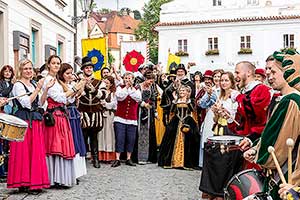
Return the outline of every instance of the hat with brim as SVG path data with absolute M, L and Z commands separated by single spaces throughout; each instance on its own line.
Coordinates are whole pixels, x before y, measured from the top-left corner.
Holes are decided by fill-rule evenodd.
M 175 72 L 176 74 L 178 70 L 181 69 L 185 71 L 185 74 L 187 74 L 187 70 L 185 68 L 184 64 L 179 64 L 176 69 Z
M 91 57 L 90 59 L 87 55 L 86 57 L 83 57 L 82 60 L 81 70 L 83 70 L 86 66 L 90 66 L 94 67 L 94 65 L 91 60 Z

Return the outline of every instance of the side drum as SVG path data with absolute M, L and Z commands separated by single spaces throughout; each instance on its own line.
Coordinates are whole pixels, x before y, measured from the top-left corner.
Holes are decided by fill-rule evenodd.
M 2 113 L 0 113 L 0 138 L 11 141 L 23 141 L 24 139 L 25 133 L 28 126 L 27 122 L 17 117 L 10 115 Z
M 257 193 L 253 195 L 251 195 L 243 199 L 244 200 L 273 200 L 273 198 L 267 194 L 265 193 L 260 192 L 262 193 Z
M 234 151 L 226 151 L 227 147 L 239 144 L 243 137 L 233 136 L 211 136 L 207 140 L 204 144 L 203 165 L 200 183 L 199 190 L 213 196 L 220 197 L 224 197 L 224 189 L 226 185 L 233 175 L 238 173 L 242 168 L 243 161 L 242 156 L 242 152 L 238 150 Z M 224 152 L 221 150 L 224 149 Z
M 228 183 L 224 191 L 224 195 L 226 200 L 240 200 L 244 199 L 249 200 L 252 194 L 252 199 L 266 199 L 261 195 L 256 195 L 255 197 L 255 194 L 260 194 L 263 190 L 263 185 L 264 177 L 261 172 L 258 171 L 254 169 L 248 169 L 250 170 L 245 170 L 240 172 L 232 177 Z

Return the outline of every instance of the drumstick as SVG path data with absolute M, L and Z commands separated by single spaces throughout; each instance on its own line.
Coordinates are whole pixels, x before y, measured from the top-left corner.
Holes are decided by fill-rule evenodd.
M 294 140 L 292 138 L 288 138 L 286 141 L 286 143 L 288 147 L 288 183 L 291 184 L 292 184 L 292 152 L 294 145 Z
M 287 183 L 284 176 L 280 166 L 276 157 L 275 152 L 274 154 L 275 150 L 274 147 L 270 146 L 268 148 L 268 152 L 271 154 L 277 170 L 279 174 L 281 180 L 283 184 L 286 184 Z
M 7 101 L 10 101 L 14 99 L 22 97 L 27 95 L 31 95 L 32 92 L 30 92 L 20 95 L 8 98 L 7 97 Z
M 233 121 L 237 126 L 241 126 L 240 125 L 230 114 L 225 111 L 224 112 L 229 118 L 233 120 Z

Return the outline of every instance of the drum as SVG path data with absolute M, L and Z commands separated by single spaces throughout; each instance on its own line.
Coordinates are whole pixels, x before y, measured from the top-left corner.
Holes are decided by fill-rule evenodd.
M 263 182 L 265 177 L 264 177 L 262 173 L 254 169 L 248 169 L 250 170 L 245 170 L 233 176 L 228 183 L 224 191 L 225 199 L 230 200 L 237 200 L 246 199 L 251 197 L 251 194 L 253 198 L 256 197 L 258 198 L 258 194 L 263 191 Z
M 235 145 L 239 144 L 243 137 L 233 136 L 212 136 L 207 139 L 207 142 L 204 143 L 203 166 L 200 184 L 199 188 L 200 190 L 213 196 L 222 197 L 224 196 L 224 189 L 226 185 L 233 175 L 237 173 L 242 170 L 243 161 L 242 152 L 238 150 L 233 151 L 229 151 L 222 154 L 220 150 L 222 146 Z
M 28 126 L 27 122 L 26 122 L 23 120 L 14 116 L 2 113 L 0 113 L 0 137 L 6 140 L 13 141 L 23 141 L 24 139 L 25 133 Z
M 269 195 L 265 193 L 264 193 L 260 192 L 262 193 L 257 193 L 249 196 L 243 199 L 244 200 L 273 200 L 273 198 Z
M 207 142 L 208 143 L 214 146 L 216 147 L 214 148 L 219 148 L 222 154 L 226 153 L 224 152 L 228 152 L 231 150 L 229 150 L 231 146 L 236 146 L 242 141 L 243 137 L 237 136 L 223 135 L 225 136 L 214 136 L 208 137 Z

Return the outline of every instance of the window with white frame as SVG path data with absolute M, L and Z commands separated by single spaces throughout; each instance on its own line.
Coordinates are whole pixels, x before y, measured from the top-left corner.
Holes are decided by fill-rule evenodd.
M 178 51 L 180 51 L 187 52 L 188 50 L 188 44 L 187 39 L 182 39 L 184 40 L 178 40 Z
M 247 0 L 247 5 L 258 5 L 259 4 L 259 0 Z
M 213 0 L 213 6 L 221 6 L 222 5 L 222 1 L 220 0 Z
M 294 48 L 294 34 L 284 34 L 283 37 L 284 46 L 282 47 L 287 48 Z
M 218 50 L 218 37 L 211 37 L 213 38 L 208 38 L 208 50 Z
M 250 49 L 251 47 L 251 36 L 243 36 L 239 37 L 241 38 L 240 48 L 242 49 L 246 48 Z

